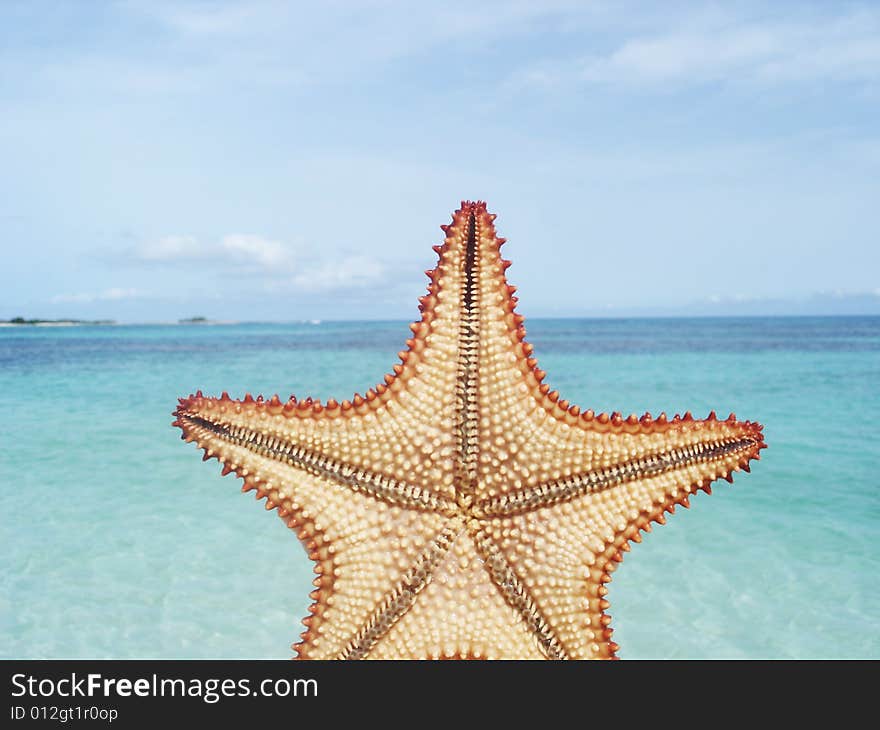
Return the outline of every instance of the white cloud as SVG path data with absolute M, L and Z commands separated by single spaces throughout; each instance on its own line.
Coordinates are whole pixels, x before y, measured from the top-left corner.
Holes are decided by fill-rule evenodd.
M 266 287 L 275 291 L 316 293 L 371 286 L 384 279 L 388 269 L 381 262 L 368 256 L 330 253 L 320 256 L 301 245 L 293 246 L 254 234 L 229 234 L 209 243 L 191 235 L 170 234 L 144 244 L 135 251 L 135 257 L 145 262 L 166 265 L 192 263 L 224 273 L 245 273 L 261 277 Z
M 140 6 L 140 11 L 153 14 L 157 18 L 178 32 L 194 35 L 220 35 L 239 32 L 256 16 L 260 5 L 254 1 L 248 6 L 230 5 L 201 5 L 186 7 L 177 2 L 169 5 L 153 1 Z M 133 8 L 138 5 L 132 2 Z
M 683 78 L 693 80 L 722 78 L 773 58 L 778 53 L 778 40 L 773 37 L 773 33 L 764 29 L 744 28 L 725 32 L 673 35 L 628 41 L 608 56 L 586 61 L 583 71 L 583 79 L 590 81 L 659 81 Z
M 148 262 L 170 264 L 188 262 L 199 262 L 224 267 L 231 265 L 244 270 L 255 271 L 288 271 L 294 269 L 296 264 L 295 250 L 281 242 L 250 234 L 228 234 L 213 242 L 203 241 L 192 235 L 184 234 L 170 234 L 142 244 L 134 252 L 135 258 Z
M 580 83 L 630 84 L 635 85 L 704 83 L 709 82 L 777 84 L 795 82 L 853 81 L 880 83 L 880 11 L 852 11 L 835 16 L 804 18 L 798 20 L 770 19 L 751 20 L 745 17 L 710 15 L 686 22 L 673 18 L 650 31 L 618 40 L 608 52 L 540 62 L 517 73 L 513 83 L 546 85 Z
M 145 261 L 168 262 L 199 259 L 208 256 L 208 249 L 200 243 L 196 237 L 189 235 L 168 235 L 142 245 L 136 252 L 136 256 Z
M 223 237 L 219 243 L 219 250 L 226 256 L 233 260 L 255 264 L 256 266 L 267 269 L 281 269 L 291 267 L 294 263 L 295 259 L 291 251 L 278 241 L 266 239 L 256 235 L 232 234 Z
M 289 282 L 293 290 L 308 292 L 316 292 L 354 288 L 361 288 L 374 285 L 383 279 L 387 271 L 380 262 L 363 256 L 356 255 L 339 259 L 323 261 L 296 274 Z
M 100 301 L 115 301 L 144 298 L 145 294 L 134 288 L 129 288 L 113 287 L 99 292 L 68 294 L 57 295 L 51 298 L 51 303 L 88 303 Z

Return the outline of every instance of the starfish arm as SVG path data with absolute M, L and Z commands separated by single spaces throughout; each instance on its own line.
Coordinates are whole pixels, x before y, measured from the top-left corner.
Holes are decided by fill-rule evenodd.
M 749 460 L 760 458 L 760 450 L 765 448 L 761 425 L 747 421 L 739 422 L 732 413 L 726 421 L 719 421 L 713 412 L 706 420 L 696 420 L 689 414 L 668 421 L 663 413 L 656 421 L 649 415 L 624 419 L 618 414 L 595 416 L 589 411 L 579 418 L 570 419 L 571 411 L 547 397 L 542 408 L 533 410 L 525 424 L 527 434 L 515 432 L 508 437 L 517 456 L 499 464 L 499 476 L 476 507 L 487 516 L 510 514 L 574 499 L 584 494 L 625 487 L 630 483 L 653 478 L 665 491 L 656 497 L 675 499 L 681 490 L 690 492 L 718 478 L 730 479 L 732 472 L 748 468 Z M 539 463 L 541 467 L 529 469 L 522 463 Z
M 395 618 L 407 599 L 430 577 L 430 571 L 447 549 L 449 516 L 443 497 L 376 472 L 355 468 L 291 443 L 289 429 L 282 440 L 267 423 L 285 416 L 277 414 L 249 420 L 250 426 L 237 425 L 231 415 L 244 413 L 244 403 L 196 396 L 183 401 L 176 414 L 185 439 L 194 441 L 204 449 L 206 458 L 214 456 L 224 464 L 224 474 L 234 472 L 244 480 L 243 491 L 253 491 L 295 531 L 315 564 L 315 589 L 301 642 L 294 647 L 301 658 L 355 658 L 372 648 L 374 627 Z M 273 407 L 268 404 L 250 404 L 254 413 Z
M 418 444 L 438 435 L 414 423 L 406 424 L 406 413 L 393 398 L 384 398 L 387 389 L 381 394 L 369 390 L 366 398 L 355 397 L 353 402 L 330 402 L 324 407 L 310 399 L 298 402 L 294 399 L 283 405 L 276 396 L 268 401 L 247 396 L 240 401 L 230 399 L 225 393 L 219 398 L 206 397 L 199 393 L 182 400 L 174 414 L 184 440 L 193 441 L 205 451 L 204 458 L 217 457 L 224 465 L 224 474 L 234 471 L 259 488 L 256 473 L 261 470 L 267 474 L 261 483 L 272 485 L 270 474 L 280 471 L 289 482 L 298 473 L 309 473 L 393 504 L 410 508 L 439 509 L 450 502 L 451 489 L 440 465 L 419 458 Z
M 641 542 L 640 531 L 650 531 L 652 522 L 663 523 L 678 503 L 689 507 L 689 497 L 700 489 L 710 491 L 709 483 L 718 478 L 732 479 L 732 471 L 747 469 L 749 460 L 758 458 L 764 444 L 760 425 L 733 419 L 694 421 L 689 415 L 666 423 L 609 421 L 601 429 L 583 427 L 581 460 L 563 458 L 551 479 L 532 487 L 488 497 L 475 505 L 475 512 L 483 517 L 489 535 L 534 603 L 534 614 L 549 627 L 548 631 L 571 658 L 611 658 L 618 647 L 612 640 L 605 585 L 632 541 Z

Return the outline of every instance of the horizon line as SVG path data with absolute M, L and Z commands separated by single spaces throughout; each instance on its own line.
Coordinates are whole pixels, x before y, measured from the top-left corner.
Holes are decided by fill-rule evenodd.
M 45 318 L 33 317 L 24 322 L 15 322 L 10 319 L 0 319 L 0 327 L 7 328 L 28 327 L 83 326 L 109 327 L 118 326 L 187 326 L 191 327 L 210 326 L 273 325 L 309 325 L 316 326 L 328 323 L 396 323 L 412 321 L 411 317 L 389 318 L 340 318 L 334 317 L 294 319 L 213 319 L 207 318 L 203 321 L 169 320 L 117 320 L 108 318 L 92 319 L 68 318 Z M 525 321 L 592 320 L 642 320 L 646 319 L 669 320 L 712 319 L 813 319 L 880 318 L 880 312 L 837 313 L 724 313 L 702 314 L 624 314 L 542 315 L 527 317 Z

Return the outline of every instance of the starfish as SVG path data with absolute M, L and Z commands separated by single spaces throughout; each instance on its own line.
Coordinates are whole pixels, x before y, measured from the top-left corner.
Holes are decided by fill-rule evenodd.
M 183 437 L 223 463 L 223 475 L 233 472 L 294 530 L 304 545 L 317 575 L 302 640 L 292 646 L 298 658 L 332 659 L 451 658 L 565 659 L 616 658 L 605 587 L 629 545 L 699 490 L 710 491 L 710 482 L 748 468 L 765 446 L 760 424 L 734 418 L 697 420 L 690 416 L 623 416 L 578 409 L 549 388 L 528 343 L 500 250 L 503 243 L 484 202 L 462 202 L 436 251 L 439 258 L 419 307 L 421 314 L 393 370 L 382 383 L 349 400 L 290 399 L 192 395 L 180 400 L 174 415 Z

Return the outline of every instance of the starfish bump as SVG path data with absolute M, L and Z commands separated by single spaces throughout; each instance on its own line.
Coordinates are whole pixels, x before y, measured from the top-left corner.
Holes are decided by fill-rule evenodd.
M 223 474 L 233 472 L 295 531 L 315 564 L 315 588 L 301 641 L 293 646 L 299 658 L 613 658 L 618 648 L 611 638 L 606 583 L 632 542 L 701 489 L 748 466 L 764 447 L 761 424 L 710 415 L 701 421 L 690 416 L 599 414 L 573 406 L 545 383 L 515 307 L 515 287 L 508 285 L 494 219 L 483 202 L 463 202 L 446 227 L 437 267 L 427 273 L 429 285 L 399 364 L 376 386 L 349 400 L 280 399 L 207 397 L 200 392 L 181 400 L 174 414 L 184 437 L 223 463 Z

